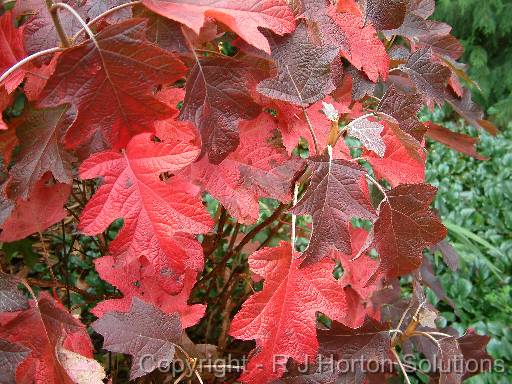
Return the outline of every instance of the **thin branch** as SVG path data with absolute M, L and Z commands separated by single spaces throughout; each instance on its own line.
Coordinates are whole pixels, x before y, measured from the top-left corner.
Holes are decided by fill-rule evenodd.
M 57 8 L 54 8 L 54 4 L 52 0 L 46 0 L 46 5 L 50 14 L 51 18 L 63 47 L 66 48 L 70 47 L 71 45 L 70 41 L 63 28 L 58 14 Z
M 76 287 L 71 285 L 67 286 L 59 282 L 56 282 L 32 278 L 28 278 L 27 282 L 35 286 L 45 288 L 49 288 L 68 289 L 84 297 L 86 300 L 91 301 L 110 299 L 118 299 L 122 297 L 121 295 L 95 295 Z
M 50 263 L 48 250 L 47 250 L 43 236 L 41 232 L 38 232 L 39 236 L 43 249 L 43 251 L 44 259 L 48 269 L 53 282 L 56 284 L 58 283 L 55 275 L 53 271 L 52 267 Z
M 198 280 L 195 286 L 198 287 L 208 280 L 218 272 L 222 269 L 229 259 L 234 255 L 240 252 L 246 244 L 252 240 L 259 232 L 269 225 L 281 215 L 283 211 L 289 207 L 289 204 L 285 204 L 281 203 L 274 213 L 247 233 L 237 246 L 230 252 L 226 252 L 224 257 L 207 275 Z
M 296 234 L 296 219 L 297 219 L 296 215 L 292 213 L 291 230 L 291 242 L 292 250 L 295 250 Z M 294 188 L 293 206 L 295 206 L 296 205 L 298 200 L 298 195 L 299 185 L 296 181 Z
M 17 70 L 19 69 L 25 64 L 39 57 L 54 53 L 62 51 L 66 49 L 60 47 L 56 47 L 38 52 L 31 55 L 18 62 L 8 69 L 1 75 L 0 79 L 0 83 L 4 81 L 7 77 Z
M 63 9 L 67 11 L 80 23 L 91 39 L 98 50 L 100 50 L 100 47 L 96 39 L 94 34 L 80 15 L 76 12 L 74 8 L 67 4 L 63 3 L 56 3 L 51 7 L 51 11 L 56 13 L 58 9 Z
M 404 376 L 405 380 L 407 384 L 411 384 L 410 380 L 405 369 L 405 368 L 402 363 L 398 354 L 394 348 L 390 349 L 397 360 L 397 362 Z

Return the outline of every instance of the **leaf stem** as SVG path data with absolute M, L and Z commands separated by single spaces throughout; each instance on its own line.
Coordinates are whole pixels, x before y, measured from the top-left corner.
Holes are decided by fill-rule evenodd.
M 95 38 L 94 34 L 87 24 L 82 18 L 76 11 L 74 8 L 69 5 L 65 3 L 56 3 L 51 7 L 51 11 L 56 13 L 58 9 L 63 9 L 69 12 L 82 26 L 85 31 L 86 31 L 90 38 L 93 42 L 98 50 L 100 50 L 100 46 Z
M 67 48 L 71 46 L 71 43 L 62 26 L 58 13 L 58 9 L 54 7 L 54 5 L 53 0 L 46 0 L 46 5 L 52 19 L 53 25 L 54 23 L 55 28 L 63 47 Z
M 292 251 L 295 251 L 296 233 L 296 215 L 292 213 L 291 224 L 291 243 Z M 294 186 L 293 206 L 297 205 L 298 197 L 299 184 L 297 181 Z
M 313 126 L 311 122 L 308 114 L 305 108 L 303 107 L 302 106 L 302 110 L 309 129 L 311 135 L 313 140 L 315 150 L 315 154 L 318 155 L 320 154 L 318 142 Z
M 384 200 L 387 200 L 387 196 L 386 191 L 379 182 L 372 177 L 372 176 L 367 173 L 365 175 L 368 180 L 378 188 L 380 192 L 384 195 Z
M 0 77 L 0 83 L 4 81 L 7 77 L 27 63 L 39 57 L 57 52 L 63 51 L 65 49 L 60 47 L 54 47 L 56 48 L 51 48 L 46 50 L 35 53 L 29 56 L 18 62 L 4 72 Z

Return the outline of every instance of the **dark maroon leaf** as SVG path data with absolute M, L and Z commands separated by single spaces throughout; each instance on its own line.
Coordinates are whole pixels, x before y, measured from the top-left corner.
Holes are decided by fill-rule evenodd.
M 69 105 L 62 105 L 54 108 L 36 109 L 29 107 L 18 121 L 13 123 L 17 126 L 16 131 L 20 144 L 20 150 L 14 158 L 15 163 L 10 172 L 11 178 L 7 191 L 10 197 L 27 199 L 31 189 L 41 178 L 46 172 L 50 171 L 58 182 L 70 184 L 72 182 L 71 167 L 72 156 L 65 150 L 62 143 L 64 135 L 76 116 L 68 110 Z
M 303 197 L 291 211 L 299 215 L 310 214 L 313 219 L 313 229 L 308 248 L 304 251 L 305 259 L 302 265 L 308 265 L 318 261 L 328 256 L 330 252 L 336 249 L 346 254 L 352 253 L 349 229 L 350 220 L 354 217 L 370 220 L 375 218 L 368 196 L 363 190 L 365 170 L 358 165 L 344 160 L 331 160 L 327 157 L 316 157 L 309 160 L 309 166 L 313 173 L 309 187 Z
M 448 80 L 450 76 L 450 69 L 433 61 L 431 49 L 423 48 L 412 53 L 409 57 L 406 63 L 402 67 L 403 71 L 407 73 L 414 84 L 418 92 L 422 94 L 428 101 L 432 100 L 441 106 L 444 101 L 444 91 Z
M 225 56 L 199 59 L 191 71 L 187 81 L 186 94 L 180 118 L 194 122 L 200 130 L 203 144 L 203 152 L 206 152 L 211 163 L 218 164 L 238 147 L 240 138 L 238 126 L 242 120 L 248 120 L 256 118 L 261 110 L 260 106 L 253 101 L 250 91 L 257 79 L 251 66 L 233 58 Z
M 455 111 L 469 123 L 479 129 L 487 130 L 491 135 L 496 135 L 498 132 L 497 128 L 491 123 L 484 119 L 484 114 L 481 108 L 477 104 L 472 101 L 471 92 L 467 89 L 465 89 L 462 99 L 458 99 L 449 92 L 445 92 L 445 100 L 451 105 Z
M 387 89 L 378 106 L 378 111 L 391 116 L 398 121 L 401 129 L 419 141 L 421 141 L 426 130 L 425 126 L 419 121 L 417 115 L 423 104 L 420 95 L 412 93 L 401 92 L 398 88 L 393 85 Z
M 134 379 L 147 374 L 141 365 L 141 358 L 145 355 L 152 354 L 153 361 L 172 360 L 175 352 L 175 346 L 181 338 L 182 330 L 179 314 L 175 313 L 171 315 L 166 314 L 153 306 L 134 297 L 130 311 L 126 313 L 118 312 L 108 312 L 92 324 L 93 329 L 104 337 L 103 347 L 109 351 L 123 353 L 133 356 L 132 366 L 129 378 Z
M 431 248 L 432 251 L 440 251 L 442 255 L 443 259 L 446 264 L 452 271 L 456 271 L 460 265 L 460 257 L 455 250 L 447 240 L 442 240 Z
M 362 0 L 361 2 L 363 9 L 363 13 L 365 17 L 365 21 L 370 21 L 377 30 L 386 30 L 399 28 L 402 24 L 406 15 L 407 5 L 407 0 Z
M 374 225 L 374 238 L 373 245 L 379 253 L 380 263 L 374 277 L 380 272 L 389 278 L 396 277 L 406 274 L 420 267 L 422 260 L 422 252 L 424 248 L 436 244 L 446 236 L 446 230 L 439 219 L 429 208 L 437 189 L 427 184 L 403 184 L 386 193 L 387 198 L 381 202 L 379 217 Z
M 469 329 L 466 334 L 458 338 L 457 340 L 465 361 L 471 360 L 471 366 L 466 367 L 472 369 L 470 372 L 467 368 L 463 377 L 464 380 L 479 373 L 491 370 L 493 363 L 492 357 L 487 353 L 486 348 L 490 340 L 490 336 L 484 336 L 476 334 L 473 329 Z M 479 369 L 474 370 L 475 364 Z
M 455 60 L 457 60 L 463 55 L 464 49 L 462 45 L 457 38 L 451 35 L 429 35 L 425 36 L 422 36 L 416 44 L 420 47 L 430 48 L 435 54 L 442 56 L 446 56 L 450 57 Z
M 329 359 L 333 359 L 341 363 L 340 369 L 344 373 L 340 373 L 338 383 L 347 383 L 360 384 L 364 383 L 367 378 L 366 369 L 370 368 L 376 369 L 375 364 L 379 364 L 382 369 L 386 369 L 391 355 L 391 338 L 388 326 L 380 323 L 373 319 L 367 318 L 361 327 L 354 329 L 345 326 L 334 321 L 330 330 L 318 330 L 317 333 L 320 346 L 319 353 L 323 356 Z
M 277 76 L 264 80 L 258 84 L 257 90 L 268 97 L 285 101 L 305 107 L 321 99 L 335 89 L 330 72 L 331 65 L 338 53 L 338 48 L 330 46 L 318 46 L 309 40 L 306 26 L 300 23 L 293 34 L 282 37 L 268 35 L 268 39 L 271 45 L 272 55 L 277 65 Z

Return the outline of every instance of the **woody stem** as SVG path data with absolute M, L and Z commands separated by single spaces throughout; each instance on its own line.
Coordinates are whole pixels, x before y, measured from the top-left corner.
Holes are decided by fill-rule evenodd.
M 54 5 L 53 0 L 46 0 L 46 5 L 50 14 L 51 17 L 57 33 L 61 41 L 63 47 L 66 48 L 70 47 L 71 43 L 62 26 L 58 13 L 58 8 L 54 8 Z

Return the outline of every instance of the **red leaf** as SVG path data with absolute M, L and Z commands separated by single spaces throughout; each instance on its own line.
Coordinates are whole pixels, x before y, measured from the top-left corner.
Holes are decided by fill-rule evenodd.
M 424 184 L 403 184 L 386 193 L 387 197 L 380 205 L 379 217 L 374 225 L 374 240 L 372 245 L 379 252 L 380 265 L 374 275 L 381 273 L 390 278 L 397 277 L 408 273 L 420 267 L 422 260 L 422 252 L 424 248 L 436 244 L 446 236 L 446 229 L 442 224 L 439 218 L 430 210 L 429 206 L 434 198 L 436 191 L 434 187 Z
M 5 130 L 9 129 L 8 128 L 7 124 L 4 122 L 3 117 L 3 111 L 10 105 L 11 101 L 11 97 L 7 92 L 3 86 L 0 86 L 0 131 Z
M 364 178 L 366 171 L 357 164 L 344 160 L 331 160 L 327 157 L 318 157 L 309 159 L 309 164 L 313 173 L 309 187 L 303 197 L 291 211 L 298 215 L 310 214 L 313 219 L 313 230 L 308 247 L 304 253 L 306 266 L 329 256 L 330 252 L 336 249 L 346 254 L 351 254 L 351 243 L 349 231 L 350 220 L 354 217 L 370 220 L 374 219 L 374 211 L 363 188 L 366 186 Z
M 344 34 L 348 46 L 348 50 L 341 46 L 342 53 L 350 62 L 356 68 L 364 71 L 370 80 L 377 82 L 379 76 L 384 80 L 387 78 L 389 66 L 389 59 L 384 46 L 377 36 L 375 29 L 370 25 L 364 25 L 362 17 L 349 13 L 337 13 L 334 7 L 330 7 L 328 14 L 338 26 Z
M 321 99 L 335 89 L 335 85 L 332 80 L 330 68 L 338 53 L 338 48 L 331 46 L 318 46 L 309 40 L 306 26 L 301 23 L 297 27 L 294 33 L 285 37 L 269 36 L 272 49 L 272 55 L 277 67 L 277 76 L 264 80 L 258 84 L 257 91 L 268 97 L 289 102 L 304 107 Z
M 0 314 L 0 337 L 29 349 L 31 354 L 19 365 L 16 371 L 16 382 L 24 383 L 29 382 L 38 384 L 51 383 L 74 384 L 56 356 L 56 348 L 64 342 L 65 347 L 86 357 L 92 357 L 92 346 L 85 327 L 76 319 L 59 303 L 54 301 L 48 294 L 44 292 L 40 295 L 37 306 L 32 300 L 29 309 L 13 314 Z M 77 343 L 71 341 L 76 339 Z
M 452 131 L 446 128 L 431 122 L 424 123 L 427 127 L 427 136 L 455 150 L 473 157 L 480 160 L 486 160 L 487 158 L 479 154 L 476 149 L 476 144 L 480 141 L 476 138 L 463 134 Z
M 250 66 L 230 57 L 215 57 L 198 60 L 188 76 L 186 94 L 180 117 L 185 120 L 194 122 L 200 130 L 203 144 L 202 150 L 207 153 L 211 163 L 218 164 L 237 148 L 239 141 L 239 135 L 238 126 L 241 121 L 253 119 L 258 116 L 262 108 L 252 100 L 250 90 L 256 81 L 253 70 Z
M 149 43 L 145 39 L 146 21 L 139 19 L 132 20 L 105 28 L 96 37 L 99 47 L 99 51 L 93 42 L 89 41 L 64 51 L 59 57 L 55 72 L 48 82 L 41 96 L 40 106 L 55 106 L 70 102 L 77 110 L 77 117 L 70 127 L 66 140 L 66 145 L 73 146 L 87 142 L 97 131 L 115 148 L 123 147 L 133 134 L 152 130 L 154 121 L 169 118 L 170 111 L 165 105 L 155 99 L 152 94 L 154 86 L 164 83 L 173 83 L 184 75 L 186 68 L 174 55 Z
M 275 248 L 265 248 L 252 254 L 249 258 L 249 264 L 252 271 L 265 279 L 263 291 L 256 293 L 245 302 L 231 324 L 230 335 L 236 338 L 246 340 L 256 339 L 256 350 L 240 380 L 247 383 L 267 383 L 282 375 L 287 359 L 280 365 L 274 367 L 276 356 L 282 355 L 301 363 L 305 362 L 307 357 L 316 357 L 318 346 L 316 338 L 316 313 L 321 312 L 333 319 L 355 326 L 360 319 L 350 319 L 350 313 L 354 313 L 355 309 L 349 299 L 332 274 L 334 263 L 326 260 L 304 268 L 299 268 L 302 259 L 293 254 L 290 243 L 282 242 Z
M 0 366 L 0 375 L 2 378 L 2 382 L 6 384 L 16 384 L 16 371 L 18 367 L 22 362 L 29 355 L 31 351 L 27 348 L 19 344 L 14 343 L 10 343 L 0 338 L 0 359 L 2 360 L 2 364 Z
M 104 337 L 104 348 L 110 351 L 124 353 L 132 355 L 133 361 L 130 376 L 131 381 L 148 373 L 142 365 L 145 356 L 151 356 L 153 362 L 159 362 L 165 360 L 170 361 L 174 358 L 175 346 L 179 341 L 182 333 L 181 323 L 178 315 L 167 315 L 154 307 L 134 297 L 130 312 L 126 313 L 114 312 L 108 313 L 92 324 L 93 329 Z
M 161 271 L 157 269 L 146 259 L 129 261 L 121 260 L 117 262 L 113 256 L 106 256 L 95 260 L 95 267 L 101 278 L 118 288 L 123 294 L 123 298 L 106 300 L 98 304 L 91 312 L 98 317 L 103 317 L 105 313 L 113 311 L 122 312 L 128 312 L 134 297 L 138 298 L 152 304 L 164 312 L 170 314 L 177 312 L 180 316 L 183 327 L 187 328 L 196 324 L 203 317 L 206 307 L 199 304 L 191 305 L 187 304 L 190 293 L 196 281 L 197 272 L 189 271 L 182 276 L 162 276 Z M 165 285 L 165 277 L 169 279 L 173 278 L 178 280 L 182 287 L 179 293 L 170 292 Z M 183 257 L 193 259 L 195 252 L 202 267 L 203 252 L 197 241 L 195 248 L 191 248 Z M 182 237 L 177 236 L 174 240 L 188 242 L 193 241 L 185 236 Z
M 8 69 L 26 56 L 25 50 L 23 44 L 23 28 L 15 28 L 14 24 L 14 20 L 12 12 L 8 12 L 1 16 L 0 17 L 0 74 L 2 74 Z M 2 84 L 10 95 L 22 82 L 26 74 L 26 66 L 9 75 L 2 83 Z
M 355 67 L 364 71 L 372 81 L 376 82 L 379 76 L 383 79 L 387 78 L 389 63 L 389 58 L 383 44 L 378 38 L 375 29 L 370 25 L 365 25 L 361 15 L 347 12 L 338 13 L 335 6 L 327 6 L 327 0 L 301 0 L 297 12 L 297 18 L 306 19 L 311 33 L 323 44 L 339 47 L 342 53 Z
M 16 276 L 0 272 L 0 312 L 13 312 L 26 309 L 29 307 L 28 302 L 25 296 L 22 291 L 18 289 L 18 285 L 20 284 L 20 280 Z
M 314 141 L 302 110 L 301 108 L 287 103 L 279 102 L 274 102 L 270 107 L 277 110 L 277 121 L 284 145 L 289 155 L 297 147 L 300 138 L 304 138 L 308 142 L 308 146 L 310 153 L 314 154 Z M 322 110 L 323 107 L 322 102 L 326 102 L 333 105 L 340 114 L 355 112 L 349 108 L 348 104 L 335 102 L 329 95 L 326 98 L 313 104 L 305 109 L 313 128 L 321 153 L 327 146 L 332 123 Z M 341 158 L 350 159 L 349 150 L 346 146 L 343 140 L 339 140 L 333 150 L 333 158 Z
M 425 161 L 426 157 L 418 143 L 418 148 L 412 148 L 402 142 L 389 127 L 389 123 L 384 123 L 387 128 L 384 133 L 383 138 L 386 148 L 385 154 L 382 158 L 370 151 L 365 151 L 363 157 L 371 164 L 374 171 L 378 178 L 384 178 L 394 187 L 404 183 L 420 183 L 424 181 L 425 177 Z
M 50 172 L 59 183 L 72 184 L 71 166 L 72 156 L 63 149 L 62 141 L 67 129 L 75 117 L 68 109 L 68 105 L 62 105 L 54 108 L 40 109 L 27 108 L 21 118 L 16 120 L 12 123 L 16 128 L 16 132 L 20 145 L 20 150 L 14 157 L 15 164 L 10 170 L 10 179 L 7 190 L 9 197 L 15 198 L 20 197 L 26 199 L 29 195 L 31 189 L 45 173 Z
M 222 0 L 213 2 L 209 0 L 143 0 L 143 4 L 151 10 L 161 15 L 184 24 L 199 34 L 201 28 L 204 24 L 206 17 L 211 17 L 224 24 L 251 45 L 270 54 L 270 44 L 259 30 L 259 28 L 271 29 L 274 33 L 281 35 L 292 32 L 295 26 L 293 14 L 284 0 L 246 0 L 242 2 L 233 0 Z
M 82 178 L 87 179 L 102 176 L 104 183 L 87 204 L 82 214 L 79 228 L 83 233 L 91 235 L 103 232 L 115 219 L 124 218 L 124 225 L 117 237 L 111 244 L 111 252 L 114 257 L 122 259 L 125 264 L 144 256 L 159 275 L 162 284 L 166 282 L 169 290 L 176 290 L 176 280 L 187 268 L 200 269 L 201 265 L 186 258 L 188 244 L 178 241 L 177 233 L 195 234 L 208 232 L 213 224 L 212 220 L 199 199 L 195 196 L 196 191 L 189 183 L 177 177 L 172 177 L 164 183 L 159 177 L 163 172 L 177 172 L 196 159 L 200 149 L 190 144 L 181 142 L 154 142 L 149 134 L 141 134 L 134 137 L 128 145 L 124 154 L 113 152 L 98 153 L 82 163 L 80 174 Z M 194 240 L 187 241 L 195 244 Z
M 241 142 L 237 149 L 218 165 L 212 164 L 205 158 L 191 165 L 185 172 L 193 180 L 220 202 L 238 221 L 244 224 L 250 224 L 256 222 L 259 216 L 259 208 L 258 199 L 262 197 L 268 197 L 276 199 L 282 202 L 289 202 L 292 197 L 291 193 L 292 183 L 296 175 L 303 167 L 303 162 L 297 159 L 290 160 L 283 149 L 275 146 L 271 142 L 273 129 L 277 126 L 274 120 L 268 113 L 262 113 L 256 120 L 240 123 L 241 137 Z
M 10 242 L 22 239 L 34 233 L 43 231 L 67 216 L 67 212 L 63 207 L 67 200 L 71 190 L 71 186 L 66 184 L 46 185 L 46 177 L 37 182 L 34 186 L 27 200 L 17 199 L 16 204 L 14 209 L 8 218 L 2 225 L 3 230 L 0 236 L 0 241 L 5 242 Z

